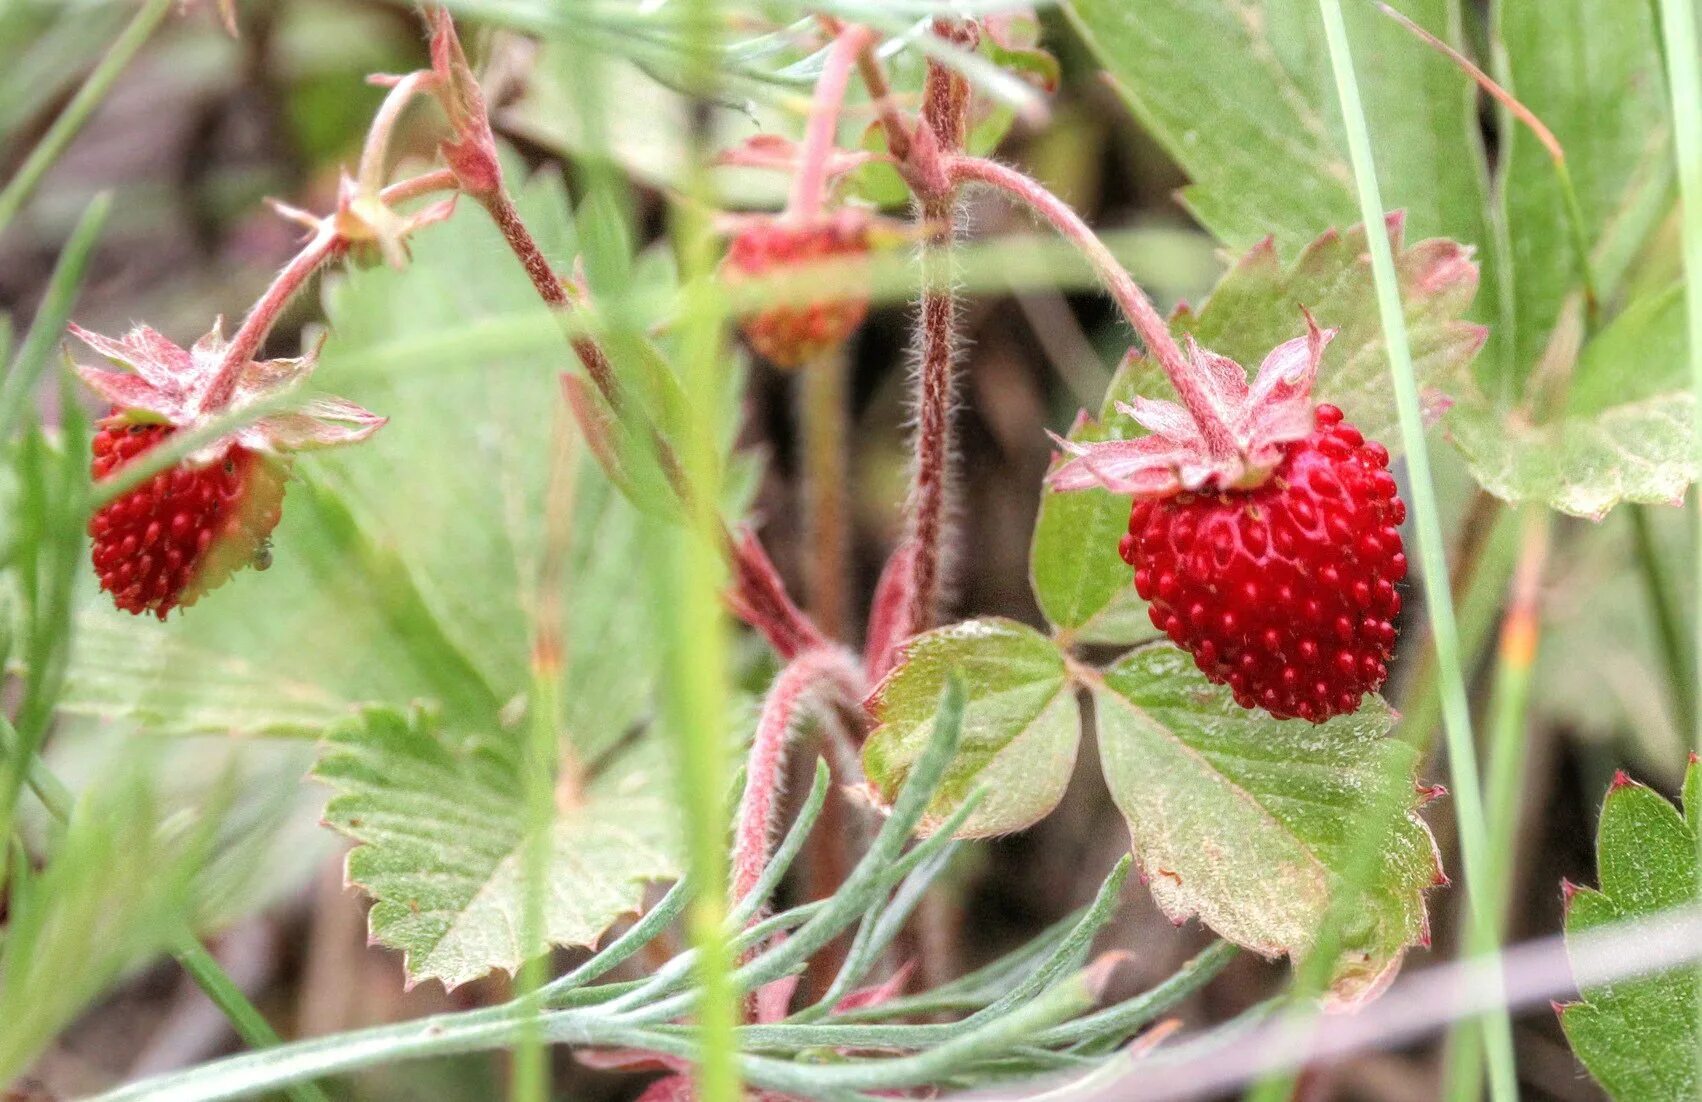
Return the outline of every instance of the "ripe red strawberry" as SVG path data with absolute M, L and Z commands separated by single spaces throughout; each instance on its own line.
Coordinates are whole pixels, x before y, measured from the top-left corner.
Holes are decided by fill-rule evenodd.
M 218 460 L 201 468 L 185 464 L 161 473 L 142 486 L 108 504 L 91 519 L 92 559 L 103 589 L 112 594 L 118 608 L 137 614 L 152 612 L 164 621 L 173 608 L 191 606 L 205 593 L 221 585 L 240 567 L 265 561 L 270 535 L 279 520 L 287 470 L 282 462 L 232 443 Z M 91 474 L 98 479 L 118 471 L 178 431 L 168 425 L 129 422 L 119 414 L 102 421 L 92 443 Z
M 1199 668 L 1214 682 L 1227 683 L 1243 707 L 1261 706 L 1277 717 L 1318 721 L 1357 710 L 1363 694 L 1378 691 L 1388 674 L 1401 599 L 1396 587 L 1408 568 L 1398 527 L 1406 515 L 1382 445 L 1365 441 L 1334 406 L 1319 405 L 1313 434 L 1291 444 L 1271 476 L 1255 489 L 1191 492 L 1135 502 L 1120 552 L 1135 569 L 1135 583 L 1155 626 L 1194 655 Z
M 1399 527 L 1405 516 L 1384 446 L 1367 440 L 1332 406 L 1311 404 L 1310 388 L 1332 331 L 1320 331 L 1307 315 L 1308 334 L 1273 349 L 1250 386 L 1241 365 L 1189 344 L 1190 406 L 1140 399 L 1118 408 L 1151 432 L 1143 437 L 1086 444 L 1058 441 L 1072 457 L 1049 476 L 1056 489 L 1104 488 L 1134 495 L 1128 534 L 1119 545 L 1155 625 L 1190 654 L 1213 682 L 1226 683 L 1242 706 L 1315 722 L 1351 712 L 1388 677 L 1406 562 Z
M 384 419 L 340 399 L 319 399 L 304 403 L 298 412 L 268 414 L 190 454 L 185 460 L 103 507 L 89 522 L 93 564 L 101 583 L 121 610 L 166 618 L 173 608 L 190 606 L 245 565 L 269 565 L 269 538 L 279 520 L 291 452 L 361 440 L 382 426 Z M 114 407 L 93 438 L 91 472 L 97 480 L 113 474 L 177 434 L 296 383 L 312 370 L 314 358 L 234 363 L 217 328 L 186 351 L 151 329 L 139 326 L 118 341 L 72 326 L 72 332 L 108 360 L 131 369 L 134 374 L 79 367 L 80 376 Z
M 731 283 L 783 273 L 788 267 L 835 261 L 860 261 L 869 253 L 869 216 L 852 208 L 803 222 L 782 217 L 748 220 L 733 238 L 726 259 L 725 276 Z M 758 353 L 782 368 L 798 368 L 845 343 L 865 318 L 869 306 L 863 266 L 855 263 L 844 276 L 834 275 L 842 293 L 834 297 L 798 304 L 778 304 L 747 316 L 742 324 L 743 333 Z

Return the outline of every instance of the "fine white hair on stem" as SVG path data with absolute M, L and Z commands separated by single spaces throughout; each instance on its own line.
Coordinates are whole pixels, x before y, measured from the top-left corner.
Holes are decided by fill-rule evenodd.
M 1702 906 L 1689 906 L 1647 918 L 1600 927 L 1565 937 L 1555 935 L 1508 948 L 1496 958 L 1478 958 L 1431 967 L 1398 980 L 1380 999 L 1351 1014 L 1322 1015 L 1314 1010 L 1275 1016 L 1235 1035 L 1233 1045 L 1211 1035 L 1139 1058 L 1120 1057 L 1085 1076 L 1040 1089 L 1031 1084 L 1019 1092 L 993 1091 L 966 1096 L 986 1102 L 1175 1102 L 1218 1097 L 1269 1075 L 1370 1050 L 1395 1048 L 1459 1022 L 1503 1007 L 1517 1012 L 1574 996 L 1580 990 L 1647 976 L 1702 960 Z

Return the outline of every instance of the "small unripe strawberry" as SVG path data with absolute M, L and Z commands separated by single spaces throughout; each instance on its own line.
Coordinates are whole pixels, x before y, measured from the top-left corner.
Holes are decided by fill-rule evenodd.
M 869 251 L 869 216 L 855 209 L 842 209 L 834 213 L 806 221 L 783 218 L 765 218 L 746 221 L 732 239 L 723 272 L 730 283 L 775 276 L 791 268 L 837 261 L 846 262 L 833 275 L 835 293 L 812 301 L 771 305 L 744 318 L 741 330 L 759 354 L 782 368 L 798 368 L 843 345 L 867 316 L 869 304 L 864 261 Z
M 1364 439 L 1335 406 L 1311 404 L 1310 388 L 1331 332 L 1319 330 L 1307 314 L 1308 334 L 1273 350 L 1250 385 L 1241 366 L 1189 343 L 1190 406 L 1140 399 L 1119 408 L 1150 432 L 1137 438 L 1085 444 L 1059 441 L 1070 457 L 1049 478 L 1061 490 L 1097 487 L 1134 495 L 1128 532 L 1119 545 L 1121 556 L 1135 568 L 1135 589 L 1149 603 L 1152 623 L 1188 652 L 1210 680 L 1227 685 L 1240 705 L 1317 723 L 1353 711 L 1388 678 L 1407 563 L 1399 530 L 1405 514 L 1384 446 Z
M 270 564 L 269 538 L 279 521 L 291 454 L 302 449 L 356 442 L 376 431 L 386 420 L 341 399 L 320 398 L 303 404 L 298 411 L 261 416 L 206 445 L 103 507 L 90 521 L 91 557 L 100 583 L 121 610 L 166 618 L 172 609 L 190 605 L 245 566 Z M 151 329 L 139 326 L 117 341 L 73 326 L 71 332 L 111 362 L 131 369 L 129 373 L 78 367 L 81 378 L 114 407 L 92 439 L 91 473 L 96 480 L 115 474 L 178 434 L 251 404 L 301 380 L 313 369 L 312 355 L 289 360 L 235 362 L 217 328 L 186 350 Z
M 1267 480 L 1253 489 L 1190 492 L 1135 502 L 1120 552 L 1135 569 L 1135 584 L 1155 626 L 1192 654 L 1207 678 L 1229 686 L 1239 704 L 1262 707 L 1279 718 L 1302 718 L 1315 722 L 1357 710 L 1363 696 L 1382 687 L 1392 657 L 1401 598 L 1396 588 L 1408 569 L 1398 526 L 1406 515 L 1382 445 L 1365 441 L 1333 405 L 1316 408 L 1316 431 L 1287 445 L 1283 458 Z
M 163 621 L 174 608 L 191 606 L 205 593 L 223 584 L 238 569 L 266 559 L 271 533 L 279 521 L 287 471 L 281 461 L 232 443 L 208 465 L 179 464 L 105 506 L 89 521 L 93 561 L 102 588 L 111 594 L 118 608 L 137 614 L 152 613 Z M 92 442 L 91 474 L 98 479 L 117 472 L 172 436 L 177 430 L 168 425 L 129 422 L 116 415 L 102 422 Z

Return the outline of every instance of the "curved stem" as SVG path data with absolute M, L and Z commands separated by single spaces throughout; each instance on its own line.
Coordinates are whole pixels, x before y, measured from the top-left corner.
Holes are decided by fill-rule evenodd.
M 306 245 L 280 272 L 252 308 L 226 348 L 219 371 L 207 393 L 206 408 L 215 410 L 224 407 L 233 395 L 244 368 L 256 355 L 284 309 L 318 268 L 338 252 L 347 243 L 328 218 Z
M 1075 211 L 1038 182 L 1020 172 L 984 158 L 960 156 L 946 162 L 947 177 L 959 183 L 977 183 L 996 188 L 1019 200 L 1045 219 L 1088 260 L 1106 288 L 1157 362 L 1194 418 L 1214 456 L 1229 458 L 1238 454 L 1232 434 L 1223 421 L 1196 370 L 1187 360 L 1150 298 Z
M 871 31 L 856 25 L 847 25 L 835 36 L 816 86 L 800 156 L 800 165 L 794 178 L 786 213 L 804 221 L 819 216 L 826 188 L 828 163 L 834 150 L 841 108 L 849 80 L 850 71 L 859 53 L 872 39 Z
M 907 158 L 910 150 L 911 135 L 898 109 L 883 67 L 874 47 L 877 39 L 872 35 L 859 46 L 856 57 L 858 71 L 887 138 L 888 150 L 900 163 Z M 831 34 L 838 35 L 845 25 L 839 20 L 826 14 L 818 14 L 818 21 Z
M 745 785 L 737 813 L 732 856 L 732 899 L 744 899 L 755 888 L 768 864 L 772 828 L 785 762 L 786 744 L 813 692 L 827 691 L 855 701 L 859 688 L 859 673 L 849 654 L 837 649 L 816 649 L 802 655 L 778 674 L 762 707 L 746 767 Z
M 249 312 L 226 348 L 218 375 L 209 390 L 206 405 L 207 410 L 216 410 L 228 403 L 246 365 L 257 354 L 282 312 L 320 266 L 347 247 L 347 240 L 338 229 L 334 217 L 320 219 L 318 228 L 305 246 L 286 264 Z M 455 187 L 455 177 L 446 170 L 437 170 L 402 181 L 380 190 L 378 196 L 385 203 L 399 202 Z
M 415 71 L 395 81 L 373 118 L 366 137 L 357 171 L 357 182 L 361 194 L 372 195 L 380 191 L 392 135 L 404 109 L 421 89 L 421 83 L 433 77 L 429 72 Z

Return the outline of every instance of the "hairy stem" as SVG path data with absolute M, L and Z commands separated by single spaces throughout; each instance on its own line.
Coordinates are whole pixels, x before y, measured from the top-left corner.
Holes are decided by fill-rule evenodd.
M 283 311 L 323 264 L 346 250 L 349 242 L 339 230 L 334 216 L 322 219 L 309 241 L 282 269 L 252 307 L 227 346 L 218 374 L 209 389 L 206 406 L 209 411 L 220 409 L 229 402 L 246 366 L 258 353 Z M 385 203 L 400 202 L 454 187 L 454 176 L 446 171 L 432 171 L 380 190 L 379 197 Z
M 285 265 L 252 308 L 226 348 L 218 373 L 208 391 L 206 405 L 211 411 L 226 406 L 234 394 L 244 370 L 257 354 L 282 312 L 320 266 L 346 246 L 346 242 L 330 220 L 326 220 L 304 248 Z
M 371 195 L 378 193 L 382 186 L 391 138 L 404 109 L 421 89 L 422 84 L 433 76 L 428 72 L 413 72 L 395 81 L 374 116 L 367 133 L 357 171 L 357 183 L 362 194 Z
M 745 785 L 737 813 L 733 847 L 731 896 L 735 901 L 744 899 L 756 885 L 768 863 L 772 829 L 784 770 L 786 745 L 813 694 L 822 693 L 824 701 L 857 700 L 860 678 L 856 665 L 849 655 L 837 649 L 818 649 L 802 655 L 778 674 L 764 703 L 746 766 Z
M 722 529 L 717 539 L 719 550 L 727 557 L 733 578 L 728 601 L 740 616 L 765 635 L 785 659 L 823 641 L 820 631 L 795 604 L 754 538 L 740 539 Z M 551 308 L 564 314 L 578 305 L 556 273 L 505 190 L 475 197 L 489 214 L 504 239 L 521 264 L 541 299 Z M 571 336 L 570 344 L 604 402 L 617 417 L 627 415 L 630 407 L 623 388 L 605 351 L 593 338 L 580 334 Z M 696 492 L 674 449 L 653 423 L 640 426 L 674 492 L 690 509 Z
M 1197 370 L 1187 360 L 1150 298 L 1087 224 L 1072 208 L 1032 178 L 989 159 L 957 156 L 946 163 L 947 175 L 956 182 L 992 186 L 1021 201 L 1042 217 L 1083 254 L 1165 374 L 1198 425 L 1213 456 L 1221 458 L 1233 458 L 1238 452 L 1232 435 L 1207 392 Z
M 915 444 L 910 539 L 914 549 L 905 636 L 919 634 L 934 625 L 942 586 L 942 540 L 948 498 L 952 444 L 952 410 L 956 353 L 958 301 L 953 280 L 951 249 L 957 202 L 957 186 L 948 178 L 933 179 L 925 173 L 917 175 L 933 189 L 917 194 L 925 236 L 921 251 L 922 282 L 919 337 L 920 367 L 917 379 Z M 923 121 L 931 136 L 931 148 L 948 157 L 961 150 L 966 134 L 968 86 L 961 76 L 930 59 L 925 82 Z M 948 34 L 952 26 L 940 19 L 935 29 Z

